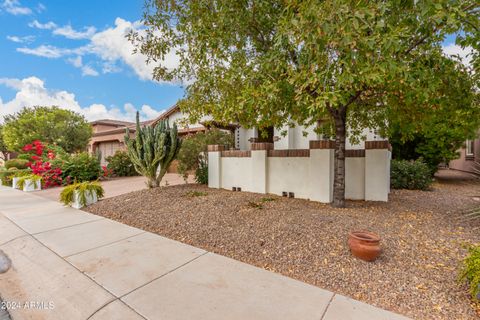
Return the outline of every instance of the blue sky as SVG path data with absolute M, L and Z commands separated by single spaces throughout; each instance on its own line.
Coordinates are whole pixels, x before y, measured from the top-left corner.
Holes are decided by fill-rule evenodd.
M 138 22 L 141 18 L 143 9 L 143 0 L 131 1 L 109 1 L 105 0 L 85 1 L 44 0 L 40 1 L 14 0 L 0 0 L 0 116 L 18 111 L 21 105 L 50 104 L 58 103 L 65 107 L 82 113 L 92 120 L 105 117 L 123 119 L 132 119 L 135 109 L 141 110 L 143 118 L 150 118 L 174 104 L 183 94 L 183 88 L 177 84 L 160 83 L 151 81 L 151 67 L 145 65 L 143 56 L 131 54 L 131 46 L 124 36 L 128 29 L 141 27 Z
M 0 124 L 4 115 L 19 111 L 23 106 L 44 105 L 57 105 L 83 114 L 90 120 L 105 118 L 128 120 L 134 120 L 136 110 L 140 111 L 143 119 L 151 119 L 174 104 L 183 96 L 184 90 L 179 84 L 159 83 L 151 80 L 152 66 L 145 65 L 145 57 L 132 54 L 133 47 L 124 36 L 130 29 L 141 29 L 140 21 L 143 10 L 143 0 L 116 1 L 98 0 L 68 1 L 62 0 L 0 0 Z M 465 52 L 453 44 L 454 37 L 448 37 L 444 45 L 445 53 L 465 55 Z M 177 63 L 173 54 L 164 62 L 171 67 Z

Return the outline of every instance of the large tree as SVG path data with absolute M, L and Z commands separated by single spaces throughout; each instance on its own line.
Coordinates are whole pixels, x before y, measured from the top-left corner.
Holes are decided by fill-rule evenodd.
M 389 122 L 406 124 L 405 130 L 416 130 L 411 125 L 435 111 L 438 104 L 447 100 L 436 99 L 443 87 L 445 64 L 451 62 L 443 56 L 441 44 L 447 34 L 461 33 L 460 44 L 474 46 L 478 38 L 479 5 L 476 0 L 394 0 L 390 1 L 344 0 L 319 1 L 315 0 L 247 0 L 241 1 L 219 0 L 152 0 L 147 2 L 144 18 L 145 30 L 131 33 L 129 38 L 150 61 L 157 63 L 153 76 L 156 80 L 183 80 L 188 84 L 186 96 L 179 106 L 190 113 L 193 120 L 207 114 L 219 121 L 228 122 L 234 121 L 248 127 L 279 127 L 295 124 L 309 126 L 319 123 L 334 124 L 335 145 L 334 206 L 345 206 L 345 146 L 347 131 L 347 118 L 352 141 L 358 140 L 363 128 L 379 129 L 387 135 Z M 179 66 L 169 70 L 163 62 L 173 51 L 179 56 Z M 448 76 L 471 76 L 458 68 L 448 68 Z M 473 88 L 466 88 L 469 95 L 475 95 Z M 458 93 L 453 90 L 441 94 L 454 95 Z
M 48 107 L 38 106 L 31 108 L 23 108 L 20 112 L 10 115 L 4 116 L 3 138 L 8 149 L 14 151 L 18 151 L 25 145 L 30 143 L 35 140 L 40 140 L 46 143 L 54 144 L 59 146 L 69 153 L 79 151 L 84 151 L 92 135 L 92 129 L 90 125 L 82 115 L 69 110 L 62 109 L 58 107 Z
M 0 159 L 5 160 L 7 160 L 8 150 L 4 141 L 2 131 L 4 126 L 0 125 Z

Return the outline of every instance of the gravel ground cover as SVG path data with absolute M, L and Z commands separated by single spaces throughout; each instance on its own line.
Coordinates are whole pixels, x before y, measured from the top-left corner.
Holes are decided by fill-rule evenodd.
M 464 245 L 480 242 L 480 223 L 466 223 L 461 214 L 462 210 L 480 204 L 480 182 L 461 174 L 446 170 L 440 172 L 430 191 L 393 190 L 388 203 L 349 201 L 346 209 L 336 209 L 329 205 L 298 199 L 289 199 L 276 196 L 214 189 L 192 184 L 139 191 L 101 201 L 85 210 L 115 220 L 254 265 L 417 319 L 479 319 L 480 307 L 470 302 L 465 285 L 458 284 L 457 276 L 460 262 L 466 252 Z M 382 236 L 382 255 L 373 263 L 363 262 L 350 255 L 347 244 L 349 230 L 367 229 Z

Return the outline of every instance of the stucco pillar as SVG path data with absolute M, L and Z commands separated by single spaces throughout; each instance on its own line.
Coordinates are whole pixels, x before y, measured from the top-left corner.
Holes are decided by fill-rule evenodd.
M 221 171 L 221 152 L 225 150 L 225 146 L 221 145 L 208 145 L 208 187 L 213 188 L 222 188 L 221 182 L 222 180 L 221 176 L 222 172 Z
M 388 141 L 384 140 L 385 141 L 365 141 L 365 200 L 370 201 L 388 201 L 388 195 L 390 191 L 390 171 L 391 147 Z
M 365 150 L 361 149 L 350 149 L 345 151 L 345 198 L 352 200 L 365 200 Z
M 331 140 L 314 140 L 309 142 L 310 152 L 310 167 L 308 180 L 304 183 L 309 183 L 310 195 L 310 200 L 317 201 L 325 203 L 329 203 L 333 201 L 333 191 L 334 169 L 334 154 L 335 142 Z
M 251 143 L 251 168 L 252 172 L 251 191 L 258 193 L 268 193 L 268 188 L 267 184 L 268 178 L 267 176 L 268 172 L 268 150 L 273 150 L 273 143 Z

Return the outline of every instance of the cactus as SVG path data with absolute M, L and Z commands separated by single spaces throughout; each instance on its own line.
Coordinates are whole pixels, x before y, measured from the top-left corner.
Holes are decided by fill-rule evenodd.
M 136 120 L 136 132 L 134 140 L 130 138 L 130 132 L 128 128 L 126 130 L 125 140 L 128 154 L 137 172 L 147 178 L 147 186 L 150 188 L 158 187 L 170 164 L 176 157 L 180 148 L 181 141 L 177 134 L 177 127 L 175 123 L 171 129 L 167 120 L 162 120 L 154 127 L 148 126 L 140 127 L 139 114 L 137 111 Z

